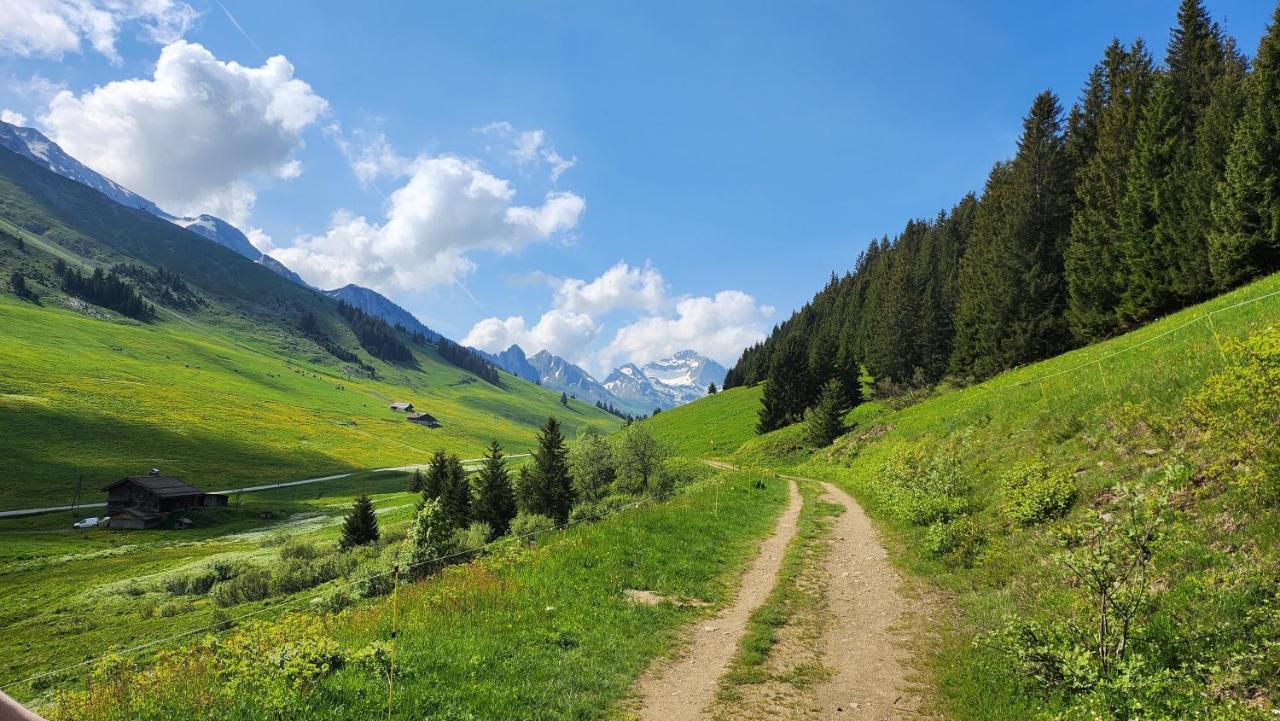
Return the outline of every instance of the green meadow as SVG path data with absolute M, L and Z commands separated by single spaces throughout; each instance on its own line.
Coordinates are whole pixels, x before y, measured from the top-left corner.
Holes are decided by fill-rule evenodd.
M 766 466 L 836 483 L 853 493 L 880 524 L 898 565 L 931 583 L 956 611 L 936 620 L 937 640 L 926 644 L 927 669 L 936 687 L 935 708 L 956 719 L 1125 717 L 1267 719 L 1280 693 L 1276 636 L 1280 628 L 1280 522 L 1273 510 L 1280 495 L 1280 472 L 1274 459 L 1280 415 L 1280 275 L 1274 275 L 1135 331 L 965 388 L 938 387 L 904 408 L 894 399 L 864 403 L 846 415 L 849 432 L 826 449 L 805 448 L 802 425 L 753 436 L 755 389 L 732 389 L 710 400 L 735 412 L 721 417 L 703 400 L 672 410 L 649 422 L 654 430 L 686 452 L 705 453 L 715 433 L 715 456 L 741 465 Z M 738 661 L 740 677 L 768 653 L 770 625 L 757 621 L 751 650 Z M 1077 573 L 1084 567 L 1109 580 L 1108 600 L 1126 611 L 1098 613 L 1101 591 L 1092 592 Z M 1101 627 L 1110 648 L 1128 651 L 1104 668 L 1096 651 Z M 1131 566 L 1136 576 L 1105 575 Z
M 0 510 L 69 504 L 82 475 L 87 499 L 100 500 L 98 488 L 111 480 L 157 467 L 208 491 L 321 476 L 349 470 L 419 464 L 440 447 L 468 458 L 477 457 L 492 439 L 514 454 L 529 450 L 537 426 L 551 414 L 560 418 L 570 433 L 588 424 L 605 431 L 618 427 L 618 420 L 583 402 L 561 407 L 557 395 L 504 374 L 505 388 L 494 387 L 441 360 L 432 348 L 417 350 L 417 369 L 378 363 L 379 379 L 344 376 L 337 365 L 313 354 L 286 355 L 226 337 L 234 334 L 176 321 L 145 324 L 122 319 L 100 320 L 64 307 L 40 307 L 5 295 L 0 302 L 0 424 Z M 441 428 L 430 429 L 411 424 L 388 407 L 394 401 L 407 401 L 440 419 Z

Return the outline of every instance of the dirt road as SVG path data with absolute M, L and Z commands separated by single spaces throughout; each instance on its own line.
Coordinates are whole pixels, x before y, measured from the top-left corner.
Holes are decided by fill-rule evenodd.
M 642 721 L 693 721 L 704 717 L 704 711 L 713 699 L 720 679 L 737 650 L 751 614 L 765 601 L 775 584 L 786 548 L 795 533 L 802 502 L 795 481 L 789 483 L 789 503 L 773 531 L 744 575 L 735 600 L 713 618 L 699 622 L 685 654 L 672 662 L 658 663 L 639 680 L 637 689 L 641 704 L 638 716 Z

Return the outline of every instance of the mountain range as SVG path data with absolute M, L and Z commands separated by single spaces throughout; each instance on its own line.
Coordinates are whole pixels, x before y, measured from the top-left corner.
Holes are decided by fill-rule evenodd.
M 587 402 L 605 404 L 627 414 L 647 415 L 657 408 L 668 409 L 704 396 L 710 383 L 723 384 L 726 368 L 688 349 L 640 367 L 629 363 L 613 370 L 602 384 L 584 369 L 543 349 L 531 357 L 515 344 L 498 355 L 477 351 L 494 365 L 514 375 Z M 180 217 L 163 210 L 158 205 L 86 166 L 38 130 L 0 121 L 0 145 L 63 177 L 93 189 L 121 205 L 150 214 L 206 238 L 309 290 L 313 287 L 278 260 L 258 250 L 241 230 L 221 218 L 207 214 Z M 420 332 L 432 343 L 443 336 L 422 323 L 408 311 L 375 290 L 352 284 L 320 293 L 345 302 L 411 332 Z
M 683 350 L 668 358 L 653 361 L 642 366 L 628 363 L 613 370 L 602 383 L 583 368 L 545 350 L 528 357 L 519 345 L 512 345 L 500 353 L 495 354 L 477 350 L 481 355 L 500 368 L 514 375 L 589 402 L 605 404 L 625 413 L 645 416 L 657 408 L 668 409 L 705 396 L 709 385 L 723 383 L 726 369 L 718 363 L 691 350 Z
M 276 259 L 258 250 L 241 230 L 223 219 L 207 214 L 192 216 L 176 216 L 162 209 L 154 203 L 95 171 L 68 154 L 56 143 L 34 128 L 21 127 L 0 120 L 0 145 L 57 174 L 98 191 L 121 205 L 146 212 L 187 229 L 236 252 L 300 286 L 311 288 L 298 274 Z M 399 324 L 411 331 L 420 331 L 433 342 L 442 336 L 420 322 L 406 310 L 376 291 L 356 285 L 350 285 L 322 293 L 343 300 L 393 324 Z

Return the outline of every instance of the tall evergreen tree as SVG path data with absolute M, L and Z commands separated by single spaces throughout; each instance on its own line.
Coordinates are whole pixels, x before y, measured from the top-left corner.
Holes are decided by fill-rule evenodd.
M 968 252 L 963 261 L 960 303 L 957 312 L 957 342 L 953 356 L 953 369 L 962 374 L 984 378 L 1014 365 L 1060 353 L 1068 341 L 1064 319 L 1066 287 L 1062 276 L 1062 255 L 1070 227 L 1071 179 L 1064 152 L 1060 107 L 1053 93 L 1046 91 L 1037 96 L 1025 121 L 1014 160 L 994 168 L 976 215 Z
M 806 419 L 806 438 L 811 445 L 818 448 L 829 446 L 835 439 L 847 432 L 844 421 L 846 392 L 839 380 L 834 378 L 827 381 L 823 386 L 819 400 Z
M 516 500 L 502 450 L 497 441 L 492 441 L 478 474 L 475 501 L 472 516 L 472 520 L 487 523 L 492 530 L 491 539 L 506 534 L 516 513 Z
M 440 449 L 435 452 L 428 464 L 422 491 L 424 500 L 441 499 L 448 485 L 449 479 L 449 459 L 444 450 Z
M 1128 51 L 1117 41 L 1113 41 L 1094 74 L 1103 88 L 1104 103 L 1098 120 L 1095 149 L 1076 176 L 1075 191 L 1077 207 L 1072 217 L 1070 237 L 1065 256 L 1065 271 L 1068 290 L 1067 320 L 1074 336 L 1083 342 L 1109 335 L 1118 325 L 1117 310 L 1124 287 L 1124 275 L 1122 250 L 1125 234 L 1120 215 L 1128 186 L 1127 178 L 1145 103 L 1150 92 L 1153 70 L 1151 60 L 1140 39 Z
M 1213 147 L 1207 149 L 1206 159 L 1197 166 L 1198 145 L 1204 138 L 1221 138 L 1221 130 L 1205 129 L 1206 124 L 1231 124 L 1229 119 L 1210 115 L 1216 91 L 1225 96 L 1218 106 L 1230 108 L 1231 85 L 1237 78 L 1215 82 L 1223 74 L 1239 76 L 1239 60 L 1199 0 L 1182 0 L 1167 52 L 1165 72 L 1158 74 L 1151 99 L 1140 126 L 1124 209 L 1125 229 L 1125 285 L 1120 304 L 1120 315 L 1125 321 L 1140 322 L 1206 296 L 1213 284 L 1208 267 L 1207 231 L 1211 226 L 1209 212 L 1214 183 L 1197 175 L 1214 173 Z
M 340 547 L 345 550 L 357 546 L 370 544 L 376 542 L 380 537 L 377 519 L 372 501 L 367 495 L 362 494 L 354 500 L 352 508 L 345 518 L 340 541 Z
M 459 457 L 455 455 L 449 455 L 447 463 L 446 480 L 441 498 L 442 507 L 448 522 L 454 529 L 465 529 L 471 521 L 471 492 L 470 481 Z
M 1219 288 L 1229 288 L 1262 273 L 1280 270 L 1280 9 L 1278 5 L 1260 45 L 1246 87 L 1245 106 L 1227 157 L 1224 177 L 1217 186 L 1213 206 L 1215 226 L 1210 239 L 1210 257 L 1213 274 Z
M 538 433 L 538 446 L 534 452 L 533 470 L 529 475 L 530 490 L 526 498 L 526 511 L 550 517 L 560 524 L 566 523 L 573 501 L 573 489 L 564 440 L 558 420 L 552 415 Z
M 784 339 L 772 358 L 766 384 L 764 389 L 757 427 L 757 433 L 766 433 L 800 420 L 807 405 L 810 384 L 807 354 L 803 340 L 797 335 L 791 335 Z

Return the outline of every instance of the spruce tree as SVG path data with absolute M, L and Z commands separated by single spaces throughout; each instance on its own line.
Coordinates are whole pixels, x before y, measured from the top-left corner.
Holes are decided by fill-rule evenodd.
M 846 392 L 838 379 L 833 378 L 824 384 L 818 401 L 806 420 L 806 439 L 810 445 L 820 448 L 828 446 L 837 438 L 847 432 L 844 420 Z
M 415 468 L 414 472 L 409 485 L 409 491 L 417 493 L 421 493 L 425 487 L 425 480 L 420 468 Z
M 530 489 L 527 495 L 525 511 L 551 517 L 559 524 L 566 524 L 573 501 L 573 489 L 564 440 L 558 420 L 552 415 L 538 433 L 538 445 L 533 454 L 533 469 L 529 476 Z
M 1071 181 L 1063 149 L 1060 106 L 1055 96 L 1046 90 L 1036 98 L 1024 122 L 1016 156 L 993 170 L 975 218 L 972 236 L 963 262 L 960 303 L 957 312 L 957 338 L 952 367 L 961 374 L 984 378 L 1015 365 L 1057 354 L 1066 346 L 1065 287 L 1062 275 L 1062 253 L 1069 233 Z
M 1120 304 L 1120 315 L 1125 321 L 1140 322 L 1204 297 L 1213 286 L 1208 264 L 1209 214 L 1216 173 L 1220 173 L 1220 155 L 1223 130 L 1212 125 L 1230 126 L 1229 110 L 1233 105 L 1231 84 L 1238 82 L 1243 65 L 1199 0 L 1182 0 L 1166 56 L 1166 71 L 1158 75 L 1151 101 L 1142 121 L 1124 209 L 1126 285 Z M 1214 93 L 1223 96 L 1214 110 Z
M 516 501 L 510 477 L 506 467 L 502 449 L 497 441 L 492 441 L 478 475 L 475 501 L 472 516 L 473 520 L 488 524 L 492 530 L 491 540 L 508 532 L 511 521 L 516 516 Z
M 809 388 L 810 384 L 807 355 L 804 342 L 797 333 L 785 338 L 773 355 L 763 394 L 757 427 L 757 433 L 767 433 L 800 420 L 808 403 Z
M 455 529 L 466 529 L 471 520 L 471 494 L 470 481 L 459 457 L 455 455 L 449 455 L 447 463 L 446 480 L 440 500 L 448 523 Z
M 1280 270 L 1280 9 L 1279 5 L 1260 43 L 1246 87 L 1245 106 L 1227 157 L 1224 177 L 1217 186 L 1212 209 L 1215 225 L 1210 237 L 1210 257 L 1212 272 L 1219 288 L 1230 288 L 1263 273 Z
M 1153 74 L 1151 60 L 1140 40 L 1127 52 L 1118 41 L 1113 41 L 1095 72 L 1104 89 L 1105 102 L 1098 120 L 1095 150 L 1077 174 L 1075 188 L 1076 210 L 1072 217 L 1070 237 L 1065 255 L 1065 273 L 1068 291 L 1067 319 L 1074 337 L 1085 342 L 1109 335 L 1118 327 L 1117 310 L 1124 285 L 1122 246 L 1125 238 L 1121 212 L 1128 186 L 1127 176 Z
M 354 500 L 352 508 L 345 518 L 340 541 L 340 547 L 345 550 L 357 546 L 370 544 L 376 542 L 380 537 L 377 519 L 372 501 L 367 495 L 362 494 Z
M 436 451 L 429 463 L 422 491 L 424 500 L 441 499 L 448 485 L 449 477 L 449 457 L 442 448 Z
M 707 391 L 707 395 L 715 395 L 717 392 L 717 388 L 715 383 L 711 382 L 708 387 Z

